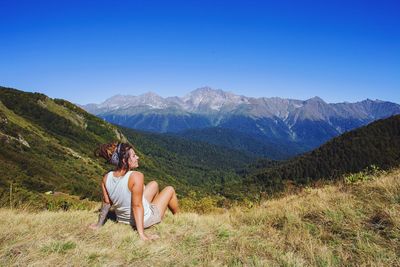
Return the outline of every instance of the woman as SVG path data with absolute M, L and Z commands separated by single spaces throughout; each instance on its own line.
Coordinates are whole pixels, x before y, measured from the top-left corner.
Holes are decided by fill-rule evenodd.
M 160 222 L 166 213 L 167 206 L 174 215 L 179 211 L 178 200 L 173 186 L 168 186 L 159 193 L 158 184 L 153 181 L 144 186 L 144 174 L 131 170 L 139 166 L 138 161 L 139 157 L 136 155 L 132 146 L 126 143 L 113 143 L 101 145 L 96 152 L 97 155 L 102 157 L 112 164 L 116 166 L 115 170 L 107 173 L 102 180 L 103 203 L 98 223 L 90 226 L 93 230 L 101 227 L 104 223 L 111 205 L 115 207 L 115 212 L 117 217 L 117 221 L 135 226 L 141 239 L 146 240 L 155 239 L 159 237 L 155 235 L 149 236 L 144 233 L 144 229 Z

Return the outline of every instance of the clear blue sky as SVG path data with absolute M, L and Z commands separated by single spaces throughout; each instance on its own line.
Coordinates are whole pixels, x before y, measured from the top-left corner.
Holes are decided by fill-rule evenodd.
M 28 91 L 38 91 L 53 97 L 66 99 L 78 104 L 98 103 L 115 94 L 125 94 L 138 95 L 152 90 L 162 96 L 182 96 L 194 89 L 205 85 L 249 96 L 277 96 L 286 98 L 305 99 L 318 95 L 327 102 L 358 101 L 366 98 L 387 100 L 400 103 L 400 1 L 325 1 L 206 1 L 122 1 L 80 1 L 0 0 L 0 85 Z

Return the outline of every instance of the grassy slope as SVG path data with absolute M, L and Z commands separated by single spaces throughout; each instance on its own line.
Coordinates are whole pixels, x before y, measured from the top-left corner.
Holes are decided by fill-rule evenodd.
M 348 185 L 343 184 L 329 185 L 316 189 L 307 189 L 295 195 L 288 195 L 282 198 L 268 201 L 252 209 L 236 208 L 219 214 L 199 215 L 191 213 L 183 213 L 177 216 L 168 215 L 162 223 L 146 231 L 159 234 L 162 238 L 152 243 L 143 244 L 129 226 L 108 222 L 100 231 L 92 232 L 85 227 L 96 219 L 96 213 L 85 211 L 28 213 L 23 211 L 0 210 L 0 265 L 26 265 L 51 266 L 58 265 L 81 266 L 87 265 L 184 266 L 200 265 L 213 266 L 229 265 L 234 266 L 334 266 L 352 265 L 377 266 L 399 266 L 400 240 L 400 168 L 389 173 L 380 174 L 369 181 Z

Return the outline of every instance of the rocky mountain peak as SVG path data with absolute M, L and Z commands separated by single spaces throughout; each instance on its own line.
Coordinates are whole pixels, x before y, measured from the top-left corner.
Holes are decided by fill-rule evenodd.
M 137 96 L 137 99 L 141 99 L 140 100 L 147 103 L 162 102 L 164 101 L 164 98 L 160 96 L 153 92 L 147 92 L 147 93 Z
M 118 108 L 127 104 L 132 101 L 133 97 L 134 96 L 122 95 L 116 95 L 107 99 L 102 103 L 99 106 L 99 108 Z
M 324 100 L 317 96 L 315 96 L 305 101 L 307 103 L 318 103 L 327 104 Z
M 226 93 L 226 92 L 220 89 L 214 89 L 210 87 L 206 86 L 206 87 L 197 88 L 188 94 L 183 97 L 182 99 L 185 101 L 192 99 L 205 98 L 209 97 L 213 97 L 217 96 L 220 97 L 225 95 Z
M 206 86 L 198 88 L 194 90 L 189 94 L 195 94 L 202 93 L 200 94 L 204 93 L 213 92 L 219 91 L 216 89 L 214 89 L 208 86 Z M 218 90 L 220 91 L 222 91 L 222 90 Z
M 182 98 L 185 103 L 186 108 L 191 111 L 220 111 L 224 107 L 236 106 L 245 103 L 249 103 L 249 99 L 246 97 L 233 94 L 234 93 L 224 91 L 220 89 L 214 89 L 210 87 L 203 87 L 195 90 L 190 93 Z
M 166 100 L 164 98 L 153 92 L 147 92 L 147 93 L 140 95 L 136 97 L 134 102 L 131 103 L 133 107 L 134 106 L 140 105 L 143 106 L 147 106 L 151 108 L 155 108 L 158 109 L 163 108 L 167 106 Z
M 151 91 L 150 91 L 146 93 L 145 93 L 139 96 L 142 96 L 140 97 L 155 98 L 162 98 L 162 97 L 155 93 Z

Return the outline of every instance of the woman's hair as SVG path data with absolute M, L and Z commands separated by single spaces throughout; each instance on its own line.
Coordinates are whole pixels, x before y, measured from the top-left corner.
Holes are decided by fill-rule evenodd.
M 113 142 L 112 143 L 104 144 L 100 145 L 95 151 L 95 156 L 104 158 L 107 162 L 118 167 L 118 169 L 129 169 L 128 161 L 129 155 L 129 150 L 134 148 L 133 146 L 127 143 L 123 143 Z

